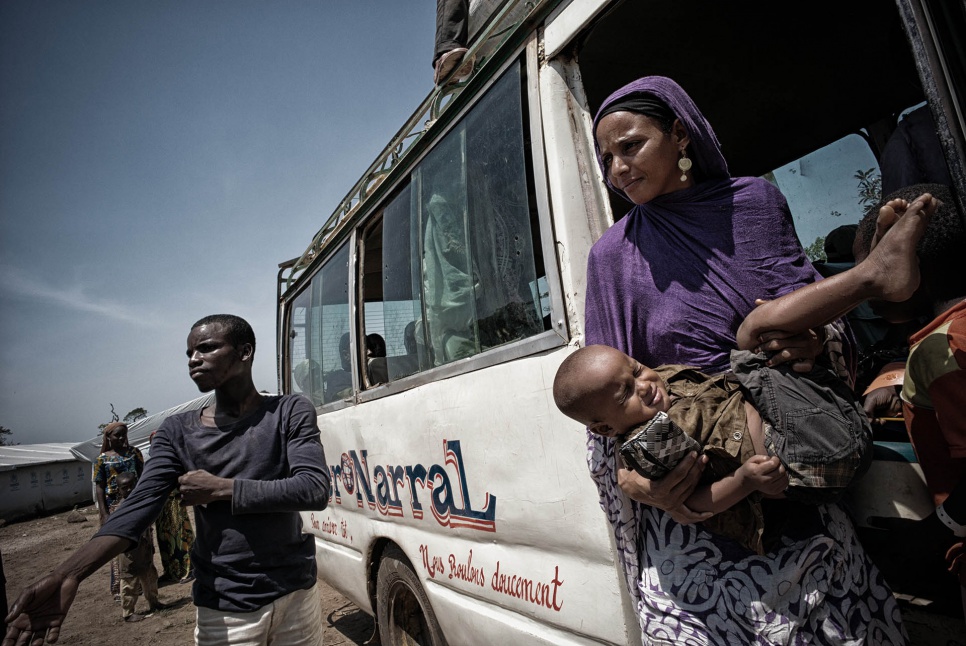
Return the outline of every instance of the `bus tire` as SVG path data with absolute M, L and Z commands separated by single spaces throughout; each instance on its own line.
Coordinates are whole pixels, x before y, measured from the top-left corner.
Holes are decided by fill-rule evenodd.
M 378 627 L 382 646 L 446 646 L 446 642 L 427 596 L 420 583 L 419 579 L 405 556 L 398 548 L 390 547 L 386 551 L 379 565 L 376 597 Z

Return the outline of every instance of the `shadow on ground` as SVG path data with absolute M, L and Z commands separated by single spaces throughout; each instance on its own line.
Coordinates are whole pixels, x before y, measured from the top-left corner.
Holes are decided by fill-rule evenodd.
M 336 646 L 340 644 L 354 644 L 360 646 L 376 646 L 380 643 L 375 633 L 375 625 L 374 618 L 361 610 L 353 604 L 348 603 L 329 613 L 326 617 L 329 626 L 333 627 L 345 638 L 344 642 L 331 642 L 327 630 L 326 642 L 327 646 Z

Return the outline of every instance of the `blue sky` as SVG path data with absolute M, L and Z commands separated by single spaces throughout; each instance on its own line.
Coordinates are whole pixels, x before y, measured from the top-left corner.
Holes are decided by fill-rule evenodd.
M 227 312 L 244 316 L 256 331 L 255 384 L 261 389 L 276 390 L 275 285 L 278 263 L 299 255 L 341 199 L 430 90 L 435 3 L 384 0 L 168 1 L 6 0 L 0 4 L 0 424 L 14 431 L 12 440 L 22 444 L 83 441 L 97 434 L 97 425 L 110 420 L 110 402 L 121 416 L 139 405 L 154 413 L 199 395 L 186 373 L 185 339 L 192 323 L 205 314 Z

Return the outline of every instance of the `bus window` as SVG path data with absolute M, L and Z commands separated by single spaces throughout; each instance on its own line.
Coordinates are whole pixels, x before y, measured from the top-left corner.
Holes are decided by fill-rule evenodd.
M 527 141 L 523 111 L 520 65 L 514 65 L 414 170 L 408 183 L 395 194 L 381 213 L 381 219 L 368 227 L 362 242 L 362 274 L 365 334 L 384 338 L 386 357 L 367 357 L 366 376 L 371 387 L 457 360 L 545 331 L 549 315 L 548 288 L 539 247 L 533 244 L 537 224 L 531 172 L 526 163 Z
M 373 372 L 384 370 L 388 380 L 395 380 L 415 373 L 430 366 L 425 342 L 417 343 L 417 336 L 422 338 L 422 306 L 419 286 L 413 280 L 413 258 L 418 258 L 418 249 L 410 235 L 411 191 L 408 183 L 393 198 L 384 210 L 381 222 L 371 229 L 364 244 L 365 329 L 367 334 L 381 334 L 386 344 L 385 362 L 372 360 Z M 370 383 L 378 383 L 379 379 L 372 379 L 370 374 Z M 378 247 L 380 251 L 377 255 L 373 250 Z
M 543 268 L 538 247 L 533 246 L 533 211 L 526 159 L 520 68 L 515 65 L 494 85 L 483 100 L 439 144 L 414 171 L 412 233 L 420 247 L 420 263 L 412 263 L 414 282 L 421 288 L 426 339 L 433 365 L 442 365 L 545 330 L 539 294 L 537 267 Z
M 344 244 L 312 278 L 308 286 L 295 300 L 290 322 L 289 339 L 289 351 L 293 392 L 303 392 L 317 405 L 333 402 L 352 394 L 351 359 L 349 338 L 348 273 L 349 247 Z
M 824 242 L 829 233 L 845 225 L 857 224 L 868 209 L 879 201 L 881 194 L 881 183 L 878 163 L 865 138 L 857 134 L 851 134 L 772 171 L 764 176 L 781 190 L 788 202 L 800 242 L 813 262 L 826 260 Z
M 312 346 L 318 340 L 312 338 L 307 323 L 311 298 L 310 290 L 305 290 L 293 302 L 289 324 L 288 345 L 291 367 L 291 392 L 305 394 L 316 406 L 321 404 L 322 379 L 320 367 L 317 362 L 309 358 Z
M 414 298 L 410 278 L 410 250 L 407 244 L 392 244 L 384 247 L 384 241 L 393 240 L 402 235 L 408 236 L 409 204 L 408 185 L 391 200 L 381 216 L 364 234 L 362 245 L 362 290 L 366 354 L 363 372 L 368 386 L 376 386 L 416 372 L 418 367 L 415 350 L 410 351 L 406 341 L 407 325 L 419 315 L 420 307 L 418 299 Z M 406 225 L 401 234 L 399 230 L 400 220 Z

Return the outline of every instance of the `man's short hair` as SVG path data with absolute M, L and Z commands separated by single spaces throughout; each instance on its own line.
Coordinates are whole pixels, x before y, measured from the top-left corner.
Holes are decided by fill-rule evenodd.
M 254 332 L 249 323 L 240 317 L 229 314 L 216 314 L 207 316 L 194 323 L 191 329 L 194 329 L 204 325 L 219 324 L 225 328 L 227 338 L 232 345 L 236 348 L 247 343 L 251 345 L 254 351 L 256 344 Z
M 875 233 L 879 209 L 892 199 L 900 198 L 912 202 L 921 195 L 927 192 L 942 203 L 933 215 L 917 248 L 922 278 L 922 285 L 930 298 L 936 301 L 943 301 L 966 295 L 966 264 L 961 257 L 966 246 L 966 230 L 954 196 L 945 184 L 918 184 L 905 187 L 890 194 L 869 210 L 859 224 L 856 239 L 857 248 L 867 254 Z

